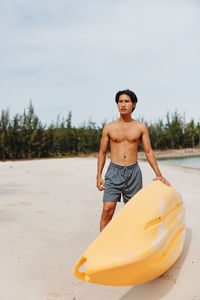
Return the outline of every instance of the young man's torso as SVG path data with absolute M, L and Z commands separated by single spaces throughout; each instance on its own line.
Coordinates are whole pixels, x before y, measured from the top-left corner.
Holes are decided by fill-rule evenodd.
M 128 166 L 136 163 L 137 162 L 138 152 L 138 146 L 140 138 L 142 134 L 143 128 L 143 124 L 140 122 L 133 119 L 132 119 L 128 122 L 120 121 L 122 120 L 118 119 L 117 120 L 110 123 L 106 125 L 107 127 L 110 142 L 111 152 L 111 162 L 120 165 L 124 166 Z

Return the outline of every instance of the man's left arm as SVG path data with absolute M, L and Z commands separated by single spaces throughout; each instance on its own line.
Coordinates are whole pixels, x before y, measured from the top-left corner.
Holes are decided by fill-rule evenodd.
M 159 168 L 156 160 L 152 149 L 150 140 L 149 135 L 149 133 L 146 125 L 145 124 L 141 124 L 142 133 L 141 138 L 142 143 L 145 154 L 148 161 L 150 165 L 154 171 L 156 175 L 156 178 L 153 180 L 160 180 L 164 183 L 168 185 L 170 185 L 170 183 L 163 177 Z

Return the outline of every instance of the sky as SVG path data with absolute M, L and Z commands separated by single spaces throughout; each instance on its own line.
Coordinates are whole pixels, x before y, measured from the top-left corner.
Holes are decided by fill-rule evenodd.
M 119 116 L 115 101 L 115 95 L 119 90 L 130 89 L 136 93 L 138 101 L 133 117 L 143 119 L 148 122 L 154 122 L 165 117 L 167 112 L 185 114 L 186 121 L 194 120 L 200 122 L 200 20 L 200 2 L 196 0 L 76 0 L 28 0 L 0 0 L 0 110 L 9 109 L 11 118 L 15 113 L 22 113 L 32 100 L 36 113 L 43 123 L 50 124 L 59 115 L 64 118 L 72 110 L 72 125 L 79 126 L 90 119 L 100 125 L 103 121 L 110 122 Z

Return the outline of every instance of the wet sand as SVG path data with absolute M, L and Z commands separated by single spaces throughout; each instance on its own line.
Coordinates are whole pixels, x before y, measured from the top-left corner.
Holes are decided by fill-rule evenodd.
M 200 172 L 192 169 L 160 165 L 163 175 L 181 192 L 186 210 L 186 241 L 183 253 L 179 259 L 170 270 L 156 280 L 139 286 L 117 287 L 102 286 L 84 282 L 72 276 L 72 267 L 82 254 L 99 233 L 99 222 L 102 206 L 102 193 L 96 189 L 96 158 L 68 158 L 66 159 L 57 159 L 26 161 L 21 161 L 0 163 L 0 245 L 0 264 L 1 268 L 0 277 L 1 282 L 0 299 L 5 300 L 13 299 L 18 300 L 122 300 L 156 300 L 160 299 L 169 300 L 200 300 L 199 272 L 200 268 L 200 202 L 199 198 L 200 186 Z M 143 173 L 144 185 L 148 184 L 154 176 L 153 172 L 147 162 L 139 162 Z M 120 203 L 117 210 L 121 209 L 124 205 Z

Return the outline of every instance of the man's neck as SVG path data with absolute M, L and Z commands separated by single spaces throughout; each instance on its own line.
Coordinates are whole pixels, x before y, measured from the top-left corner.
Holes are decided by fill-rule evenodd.
M 126 114 L 128 115 L 120 115 L 119 121 L 129 123 L 127 122 L 131 122 L 133 120 L 131 116 L 131 114 Z

